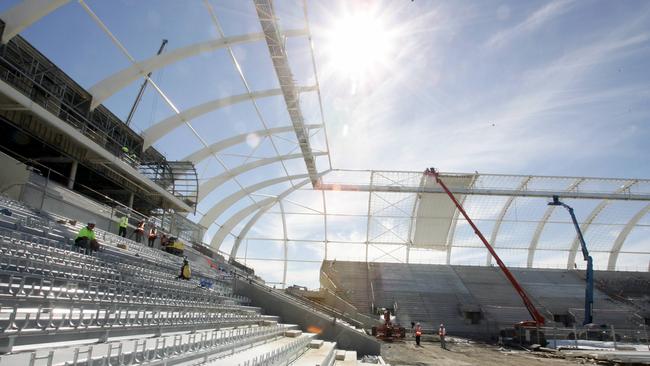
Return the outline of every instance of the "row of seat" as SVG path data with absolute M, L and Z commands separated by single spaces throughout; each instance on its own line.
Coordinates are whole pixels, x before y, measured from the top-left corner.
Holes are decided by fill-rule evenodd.
M 261 366 L 288 365 L 294 362 L 307 351 L 307 347 L 312 340 L 312 336 L 301 336 L 289 342 L 261 354 L 250 357 L 232 357 L 234 360 L 230 360 L 226 358 L 217 356 L 210 357 L 200 363 L 202 365 L 214 365 L 235 364 L 243 366 Z M 235 360 L 241 362 L 235 363 Z
M 135 277 L 152 281 L 162 282 L 166 286 L 174 286 L 177 281 L 170 282 L 170 278 L 174 277 L 177 273 L 177 269 L 171 269 L 144 263 L 140 258 L 130 259 L 120 257 L 116 259 L 114 253 L 102 253 L 103 260 L 74 252 L 68 249 L 75 247 L 67 247 L 68 250 L 50 246 L 52 241 L 44 241 L 48 245 L 34 243 L 24 240 L 24 235 L 19 239 L 13 237 L 5 231 L 0 231 L 0 238 L 11 237 L 11 241 L 3 241 L 0 245 L 7 253 L 11 252 L 15 256 L 19 256 L 36 260 L 41 259 L 53 259 L 46 262 L 51 263 L 55 258 L 59 258 L 63 261 L 77 261 L 79 264 L 78 268 L 91 270 L 90 275 L 98 275 L 94 271 L 99 271 L 102 278 L 112 279 L 121 273 L 128 275 L 129 279 Z M 232 291 L 224 282 L 217 282 L 213 289 L 221 295 L 231 297 Z M 113 257 L 108 260 L 115 260 L 115 264 L 106 261 L 106 257 Z M 92 267 L 96 265 L 102 267 L 98 269 Z M 242 302 L 247 300 L 242 298 Z
M 410 322 L 419 322 L 426 328 L 431 327 L 435 329 L 439 323 L 445 323 L 454 334 L 476 335 L 483 336 L 492 328 L 497 329 L 501 326 L 510 326 L 514 323 L 531 318 L 517 293 L 498 268 L 494 267 L 453 266 L 439 265 L 384 263 L 368 265 L 362 262 L 347 262 L 325 261 L 321 270 L 334 280 L 336 287 L 332 289 L 360 306 L 369 300 L 350 295 L 359 291 L 370 296 L 363 288 L 369 281 L 362 273 L 366 272 L 375 290 L 375 305 L 389 307 L 396 303 L 398 320 L 407 327 Z M 576 312 L 572 309 L 581 309 L 584 303 L 584 279 L 579 278 L 575 271 L 540 269 L 512 269 L 529 296 L 546 319 L 549 326 L 563 327 L 564 323 L 554 323 L 555 318 L 561 319 L 565 316 L 581 324 L 581 311 Z M 643 322 L 643 317 L 636 315 L 629 317 L 624 313 L 634 314 L 638 309 L 611 297 L 599 290 L 594 290 L 594 312 L 596 321 L 614 325 L 618 327 L 634 329 Z
M 180 267 L 180 259 L 162 251 L 156 250 L 103 230 L 96 228 L 97 235 L 101 240 L 106 250 L 100 254 L 106 257 L 114 257 L 108 260 L 117 263 L 130 263 L 139 269 L 150 267 L 167 272 L 171 275 L 178 272 Z M 5 197 L 0 197 L 0 207 L 9 208 L 13 217 L 32 217 L 34 221 L 38 221 L 40 226 L 39 230 L 26 232 L 22 232 L 18 229 L 10 230 L 14 235 L 31 242 L 41 243 L 50 246 L 67 246 L 72 244 L 72 239 L 84 224 L 78 223 L 73 226 L 69 224 L 70 220 L 59 215 L 38 213 L 21 203 Z M 210 279 L 214 285 L 213 289 L 221 292 L 222 295 L 232 297 L 232 292 L 230 283 L 231 279 L 222 272 L 218 272 L 211 270 L 205 266 L 198 265 L 194 272 L 202 277 Z M 57 231 L 56 237 L 62 240 L 55 240 L 50 238 L 52 231 Z M 117 249 L 117 244 L 123 244 L 121 249 Z M 132 273 L 131 268 L 125 273 Z M 67 222 L 61 225 L 57 222 Z M 247 299 L 239 299 L 245 302 Z
M 194 279 L 187 281 L 177 279 L 181 259 L 105 231 L 95 229 L 103 249 L 89 257 L 73 244 L 73 238 L 83 224 L 59 223 L 66 219 L 53 215 L 46 216 L 13 202 L 16 223 L 0 229 L 0 366 L 17 365 L 73 365 L 200 364 L 253 366 L 287 364 L 303 365 L 298 361 L 305 355 L 310 355 L 303 364 L 334 365 L 335 343 L 329 343 L 319 350 L 323 341 L 313 341 L 315 334 L 302 334 L 295 326 L 277 324 L 277 317 L 262 315 L 261 309 L 248 306 L 250 300 L 233 294 L 232 275 L 192 262 Z M 205 278 L 213 282 L 212 289 L 200 288 L 198 278 Z M 287 301 L 298 302 L 287 296 Z
M 197 275 L 214 280 L 213 289 L 200 288 L 197 280 L 185 281 L 177 279 L 180 259 L 148 248 L 124 238 L 99 230 L 97 234 L 106 238 L 103 250 L 94 256 L 85 255 L 73 244 L 72 238 L 79 225 L 70 227 L 45 218 L 40 214 L 21 204 L 3 199 L 0 203 L 18 224 L 13 227 L 6 225 L 0 232 L 0 352 L 6 353 L 17 347 L 36 347 L 40 344 L 55 341 L 81 341 L 89 339 L 104 341 L 109 337 L 140 336 L 147 334 L 161 335 L 168 332 L 190 331 L 256 324 L 268 317 L 261 316 L 260 309 L 239 305 L 249 300 L 241 297 L 233 297 L 230 282 L 213 274 L 196 271 Z M 57 227 L 55 237 L 50 234 L 53 227 Z M 131 249 L 118 248 L 116 244 L 122 244 Z
M 0 361 L 0 365 L 24 364 L 20 361 L 43 360 L 46 365 L 74 365 L 130 365 L 161 362 L 172 363 L 178 363 L 187 360 L 204 361 L 208 358 L 218 360 L 233 355 L 237 349 L 259 343 L 269 342 L 282 336 L 294 326 L 270 324 L 265 326 L 251 325 L 229 328 L 201 330 L 190 333 L 164 334 L 154 338 L 133 338 L 126 340 L 117 340 L 109 339 L 106 343 L 65 347 L 21 353 L 5 356 Z
M 3 255 L 0 261 L 0 270 L 7 272 L 14 272 L 22 274 L 40 275 L 49 278 L 76 281 L 71 283 L 83 282 L 89 284 L 115 286 L 117 292 L 131 291 L 157 293 L 169 299 L 176 299 L 190 303 L 198 300 L 204 303 L 221 303 L 227 298 L 215 291 L 195 291 L 198 284 L 188 283 L 161 277 L 171 275 L 167 274 L 146 273 L 148 271 L 133 265 L 123 265 L 123 270 L 131 273 L 125 277 L 122 272 L 117 272 L 110 267 L 102 266 L 95 266 L 91 263 L 83 262 L 85 258 L 63 257 L 60 261 L 56 261 L 58 257 L 54 253 L 51 257 L 42 254 L 35 256 L 26 251 L 14 250 L 18 244 L 1 241 L 0 246 Z M 66 295 L 87 296 L 83 293 L 66 291 Z M 78 288 L 74 285 L 68 287 Z

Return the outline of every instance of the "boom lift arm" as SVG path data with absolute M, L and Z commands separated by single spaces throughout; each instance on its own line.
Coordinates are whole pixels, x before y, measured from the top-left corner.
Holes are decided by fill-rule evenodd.
M 560 201 L 558 196 L 553 196 L 553 201 L 547 204 L 551 206 L 560 206 L 564 207 L 568 210 L 576 230 L 579 241 L 580 241 L 583 258 L 587 262 L 586 279 L 585 302 L 583 325 L 589 324 L 593 322 L 593 260 L 589 253 L 581 230 L 572 207 Z
M 505 275 L 521 298 L 533 320 L 539 326 L 544 325 L 545 321 L 544 317 L 540 313 L 534 305 L 521 286 L 499 257 L 487 240 L 476 226 L 452 193 L 441 179 L 438 172 L 433 168 L 429 168 L 425 170 L 425 174 L 434 177 L 436 181 L 443 189 L 447 194 L 460 212 L 471 226 L 475 233 L 480 239 L 491 254 Z

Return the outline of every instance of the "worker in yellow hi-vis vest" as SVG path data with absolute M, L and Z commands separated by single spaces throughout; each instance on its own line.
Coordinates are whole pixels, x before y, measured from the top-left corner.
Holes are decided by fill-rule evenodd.
M 190 280 L 191 278 L 191 269 L 189 263 L 187 259 L 184 259 L 183 264 L 181 268 L 180 275 L 177 277 L 186 280 Z
M 128 216 L 126 215 L 124 215 L 120 218 L 119 223 L 119 230 L 118 235 L 124 237 L 126 237 L 127 230 L 128 224 Z

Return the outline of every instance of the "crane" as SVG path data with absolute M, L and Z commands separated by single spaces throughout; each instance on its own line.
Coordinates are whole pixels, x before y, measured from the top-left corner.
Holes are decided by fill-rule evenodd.
M 144 94 L 145 89 L 148 84 L 149 79 L 152 75 L 152 72 L 149 72 L 146 77 L 140 88 L 136 98 L 132 107 L 125 122 L 126 125 L 129 126 L 132 119 L 141 100 Z M 163 39 L 158 51 L 156 55 L 160 55 L 163 51 L 168 41 L 167 39 Z
M 522 325 L 529 326 L 541 326 L 545 324 L 545 319 L 536 308 L 524 290 L 503 262 L 475 224 L 468 215 L 462 206 L 440 178 L 438 171 L 434 168 L 429 168 L 425 170 L 425 174 L 434 177 L 436 181 L 443 189 L 470 225 L 476 234 L 491 254 L 506 277 L 510 282 L 522 300 L 533 320 L 534 321 L 522 322 Z
M 589 253 L 581 230 L 572 207 L 560 201 L 558 195 L 553 195 L 553 201 L 548 203 L 549 206 L 561 206 L 567 209 L 570 215 L 577 233 L 577 236 L 580 242 L 583 258 L 587 263 L 586 278 L 585 303 L 583 325 L 585 325 L 593 323 L 593 260 Z

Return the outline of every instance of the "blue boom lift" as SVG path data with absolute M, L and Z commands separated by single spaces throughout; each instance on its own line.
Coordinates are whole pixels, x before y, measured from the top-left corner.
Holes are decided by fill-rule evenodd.
M 553 196 L 553 201 L 547 204 L 551 206 L 561 206 L 566 208 L 570 214 L 580 242 L 584 260 L 587 261 L 586 280 L 585 302 L 584 317 L 583 325 L 589 324 L 593 323 L 593 261 L 591 256 L 589 255 L 583 235 L 577 220 L 575 216 L 573 208 L 566 204 L 560 201 L 558 196 Z

